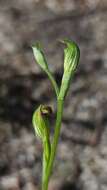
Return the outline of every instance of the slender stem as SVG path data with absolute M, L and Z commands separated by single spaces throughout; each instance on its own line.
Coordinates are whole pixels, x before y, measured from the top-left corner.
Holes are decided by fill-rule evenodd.
M 43 150 L 44 148 L 43 153 L 43 165 L 42 178 L 42 190 L 44 190 L 45 182 L 45 178 L 47 171 L 47 169 L 49 161 L 51 151 L 51 147 L 50 140 L 49 138 L 44 138 L 43 145 Z
M 46 164 L 48 164 L 46 160 L 45 159 L 45 152 L 43 152 L 43 165 L 42 178 L 42 190 L 45 190 L 46 189 L 45 185 L 46 187 L 46 175 L 47 167 L 48 165 Z
M 45 175 L 46 167 L 45 156 L 45 152 L 43 150 L 43 159 L 42 164 L 43 168 L 42 173 L 42 190 L 44 190 L 45 178 L 46 173 Z
M 49 178 L 51 174 L 53 166 L 53 163 L 54 161 L 57 148 L 58 141 L 60 132 L 62 118 L 63 108 L 63 103 L 64 101 L 59 99 L 58 101 L 57 99 L 57 116 L 56 120 L 55 131 L 53 139 L 53 142 L 51 146 L 51 153 L 50 158 L 47 169 L 44 181 L 44 184 L 42 186 L 42 190 L 48 190 L 48 186 Z
M 59 89 L 57 84 L 53 76 L 50 72 L 51 71 L 46 71 L 47 74 L 52 84 L 55 91 L 57 98 L 59 94 Z

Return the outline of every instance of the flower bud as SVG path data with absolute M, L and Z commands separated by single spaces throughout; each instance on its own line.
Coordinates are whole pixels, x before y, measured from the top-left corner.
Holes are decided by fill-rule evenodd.
M 55 79 L 54 78 L 54 77 L 48 67 L 47 60 L 46 62 L 45 56 L 41 48 L 39 43 L 35 43 L 37 44 L 32 47 L 34 56 L 37 62 L 44 71 L 45 71 L 49 78 L 52 84 L 55 91 L 57 97 L 58 97 L 59 91 L 59 89 Z
M 43 156 L 44 158 L 43 157 L 44 163 L 44 168 L 46 164 L 47 165 L 49 160 L 51 148 L 50 139 L 49 123 L 49 116 L 52 112 L 52 111 L 51 107 L 42 105 L 40 105 L 38 109 L 35 111 L 33 115 L 33 119 L 32 120 L 36 135 L 42 140 L 42 141 L 44 152 Z
M 80 52 L 79 47 L 76 45 L 77 44 L 69 40 L 64 40 L 63 43 L 64 43 L 68 46 L 64 49 L 64 71 L 62 79 L 60 91 L 59 96 L 58 98 L 60 99 L 64 99 L 66 95 L 70 85 L 71 80 L 74 74 L 78 64 L 80 56 Z
M 35 131 L 36 135 L 43 141 L 45 138 L 49 138 L 49 116 L 51 113 L 52 112 L 51 107 L 42 105 L 41 104 L 35 112 L 34 112 L 33 116 L 32 121 Z
M 44 71 L 47 71 L 48 69 L 48 65 L 43 52 L 41 48 L 39 43 L 37 43 L 33 46 L 32 47 L 34 56 L 37 62 Z

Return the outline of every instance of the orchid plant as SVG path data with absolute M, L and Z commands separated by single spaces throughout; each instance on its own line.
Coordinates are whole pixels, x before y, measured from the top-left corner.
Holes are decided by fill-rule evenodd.
M 55 125 L 53 137 L 54 138 L 50 139 L 50 122 L 49 118 L 52 111 L 51 107 L 46 105 L 41 105 L 34 111 L 32 121 L 36 136 L 41 140 L 43 147 L 43 162 L 42 181 L 42 185 L 41 189 L 44 190 L 48 190 L 48 185 L 50 176 L 52 172 L 53 165 L 56 153 L 60 132 L 62 117 L 64 104 L 65 98 L 69 89 L 71 81 L 73 77 L 77 67 L 79 60 L 80 56 L 80 52 L 79 48 L 76 43 L 70 40 L 66 39 L 62 41 L 66 46 L 64 50 L 64 70 L 60 87 L 58 86 L 56 81 L 48 66 L 45 56 L 41 47 L 39 43 L 36 44 L 32 47 L 34 56 L 36 61 L 43 70 L 46 73 L 50 80 L 55 91 L 57 102 L 57 112 Z

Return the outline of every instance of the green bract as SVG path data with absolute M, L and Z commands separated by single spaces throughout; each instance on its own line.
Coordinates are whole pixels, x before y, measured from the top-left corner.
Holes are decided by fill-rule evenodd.
M 64 99 L 66 95 L 70 85 L 71 80 L 74 74 L 78 64 L 80 56 L 80 52 L 79 47 L 76 45 L 77 44 L 69 40 L 64 40 L 63 43 L 67 46 L 64 50 L 64 73 L 62 79 L 60 90 L 59 97 L 59 99 Z

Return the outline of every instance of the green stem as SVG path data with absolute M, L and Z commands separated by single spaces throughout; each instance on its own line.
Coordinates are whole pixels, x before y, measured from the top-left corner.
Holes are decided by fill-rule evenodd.
M 55 158 L 57 147 L 59 137 L 61 125 L 62 118 L 63 108 L 63 103 L 64 101 L 60 99 L 58 99 L 57 102 L 57 116 L 56 120 L 55 131 L 53 139 L 53 142 L 51 146 L 51 153 L 50 158 L 47 169 L 44 179 L 42 186 L 42 190 L 48 190 L 48 186 L 49 178 L 51 174 L 53 166 L 53 163 Z
M 53 76 L 50 71 L 46 71 L 47 74 L 52 84 L 55 91 L 57 98 L 59 94 L 59 89 L 57 84 Z
M 45 150 L 43 153 L 43 164 L 41 165 L 43 165 L 42 178 L 42 190 L 44 190 L 45 184 L 45 179 L 46 173 L 47 163 L 45 159 Z
M 42 177 L 42 189 L 44 190 L 45 182 L 45 178 L 46 174 L 49 161 L 51 150 L 51 148 L 50 139 L 46 138 L 45 140 L 44 138 L 43 145 L 43 150 L 44 148 L 43 153 L 43 162 L 42 166 L 43 164 Z

